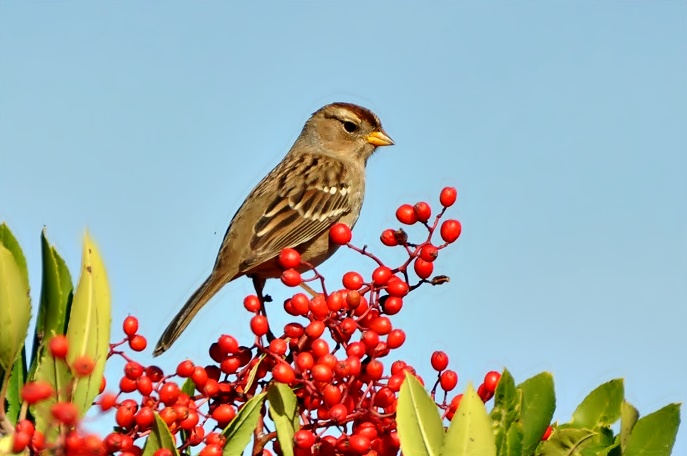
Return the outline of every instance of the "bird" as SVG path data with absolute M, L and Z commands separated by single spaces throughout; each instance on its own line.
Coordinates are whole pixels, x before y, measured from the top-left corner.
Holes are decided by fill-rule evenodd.
M 242 276 L 251 278 L 257 294 L 261 297 L 266 280 L 279 277 L 282 271 L 278 263 L 278 256 L 283 249 L 292 248 L 299 252 L 303 262 L 315 267 L 329 258 L 339 246 L 329 240 L 329 228 L 335 223 L 342 222 L 352 229 L 361 213 L 365 190 L 365 171 L 368 160 L 378 147 L 394 145 L 393 141 L 383 128 L 380 120 L 370 109 L 343 101 L 324 106 L 312 114 L 305 124 L 300 134 L 281 162 L 258 183 L 248 195 L 231 220 L 220 247 L 211 273 L 203 283 L 190 297 L 163 332 L 153 352 L 154 357 L 164 353 L 179 337 L 202 307 L 226 284 Z

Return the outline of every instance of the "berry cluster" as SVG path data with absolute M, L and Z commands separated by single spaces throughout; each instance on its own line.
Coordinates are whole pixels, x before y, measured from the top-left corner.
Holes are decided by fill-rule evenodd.
M 352 234 L 348 225 L 336 224 L 330 228 L 330 241 L 360 253 L 376 263 L 369 276 L 356 271 L 345 272 L 340 287 L 328 291 L 324 277 L 318 271 L 302 261 L 298 252 L 292 249 L 283 249 L 278 259 L 282 270 L 281 281 L 288 287 L 304 287 L 284 301 L 283 308 L 293 319 L 274 335 L 265 311 L 265 299 L 254 294 L 243 299 L 243 307 L 252 314 L 249 325 L 256 339 L 244 346 L 232 335 L 222 335 L 208 349 L 214 364 L 201 366 L 188 359 L 179 363 L 174 373 L 166 374 L 157 366 L 142 366 L 118 349 L 126 342 L 133 351 L 143 351 L 148 343 L 138 332 L 138 321 L 129 315 L 123 323 L 124 340 L 111 345 L 109 356 L 123 357 L 125 363 L 117 394 L 102 391 L 96 403 L 103 412 L 115 408 L 116 429 L 102 440 L 78 433 L 77 414 L 70 414 L 68 402 L 53 405 L 52 417 L 66 429 L 60 442 L 67 455 L 78 455 L 87 447 L 90 455 L 119 454 L 123 456 L 139 456 L 158 415 L 171 432 L 179 450 L 202 445 L 199 455 L 221 455 L 226 441 L 223 432 L 244 404 L 275 382 L 288 385 L 297 396 L 299 425 L 293 440 L 295 455 L 365 455 L 389 456 L 398 454 L 400 445 L 395 418 L 398 394 L 407 372 L 417 376 L 415 369 L 402 360 L 387 362 L 389 354 L 403 345 L 406 339 L 405 331 L 393 326 L 391 317 L 402 310 L 406 296 L 424 284 L 438 285 L 448 281 L 447 277 L 434 274 L 435 263 L 441 251 L 460 237 L 462 225 L 456 220 L 443 218 L 445 211 L 456 202 L 457 191 L 447 186 L 440 193 L 441 210 L 433 217 L 429 203 L 403 204 L 396 210 L 396 218 L 404 225 L 423 225 L 427 234 L 419 244 L 411 243 L 404 229 L 386 229 L 381 235 L 382 245 L 404 249 L 406 259 L 396 267 L 387 266 L 366 248 L 351 245 Z M 439 373 L 431 393 L 434 398 L 438 386 L 444 391 L 443 400 L 437 404 L 448 421 L 452 419 L 462 396 L 446 397 L 458 384 L 458 373 L 448 369 L 448 356 L 441 351 L 431 355 L 431 365 Z M 274 454 L 283 454 L 264 409 L 255 434 L 253 454 L 271 455 L 267 445 L 271 443 Z M 45 446 L 26 420 L 17 425 L 14 449 L 39 451 Z M 498 372 L 488 372 L 478 394 L 485 402 L 493 396 L 499 377 Z M 34 384 L 25 386 L 25 399 L 31 403 L 44 400 L 54 393 Z M 49 344 L 55 358 L 66 357 L 66 340 L 56 337 Z M 72 369 L 81 375 L 88 371 L 89 359 L 73 362 Z M 156 456 L 172 455 L 170 449 L 159 449 Z M 306 278 L 298 271 L 309 270 Z M 435 241 L 437 230 L 441 241 Z

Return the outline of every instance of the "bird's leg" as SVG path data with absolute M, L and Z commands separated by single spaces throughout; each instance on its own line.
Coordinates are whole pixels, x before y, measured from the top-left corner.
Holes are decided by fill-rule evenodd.
M 260 311 L 266 318 L 266 313 L 265 302 L 271 302 L 271 297 L 263 295 L 263 292 L 266 281 L 266 279 L 256 276 L 251 276 L 252 282 L 257 295 L 260 302 Z M 268 325 L 267 341 L 270 342 L 275 339 L 275 338 Z

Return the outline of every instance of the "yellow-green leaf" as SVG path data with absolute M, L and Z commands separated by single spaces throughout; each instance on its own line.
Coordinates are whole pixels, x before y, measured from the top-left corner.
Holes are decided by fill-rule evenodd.
M 23 346 L 27 335 L 31 309 L 27 276 L 23 271 L 12 252 L 4 245 L 0 244 L 0 366 L 5 373 L 11 371 L 13 365 Z
M 297 429 L 294 423 L 298 423 L 297 408 L 297 399 L 292 389 L 286 385 L 279 383 L 273 383 L 269 386 L 267 395 L 270 406 L 270 415 L 275 424 L 277 432 L 277 437 L 283 452 L 284 456 L 293 456 L 293 438 Z
M 244 450 L 248 444 L 259 420 L 262 406 L 267 393 L 262 393 L 248 400 L 239 411 L 237 415 L 224 430 L 222 435 L 226 437 L 226 444 L 223 451 L 223 456 L 241 456 Z
M 151 432 L 148 437 L 142 452 L 142 456 L 152 456 L 159 449 L 163 448 L 171 450 L 173 455 L 180 455 L 176 447 L 174 438 L 166 424 L 159 415 L 160 414 L 155 413 L 155 420 Z
M 401 449 L 404 454 L 416 456 L 439 456 L 444 440 L 444 428 L 436 405 L 424 388 L 414 375 L 407 373 L 400 390 L 397 408 L 397 417 L 398 433 L 401 444 Z
M 109 348 L 110 325 L 111 321 L 110 300 L 110 291 L 104 264 L 97 248 L 87 233 L 84 238 L 81 273 L 72 303 L 67 331 L 67 337 L 69 344 L 69 349 L 67 359 L 70 365 L 78 358 L 84 356 L 89 357 L 95 361 L 95 366 L 92 373 L 88 376 L 75 379 L 72 402 L 76 405 L 82 416 L 88 409 L 98 393 Z
M 462 455 L 467 456 L 495 456 L 497 452 L 492 424 L 483 402 L 470 384 L 467 388 L 447 432 L 445 444 L 442 450 L 442 456 Z

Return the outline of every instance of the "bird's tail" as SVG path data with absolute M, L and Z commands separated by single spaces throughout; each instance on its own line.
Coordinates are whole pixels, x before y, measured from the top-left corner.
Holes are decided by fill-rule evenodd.
M 183 307 L 172 320 L 161 336 L 153 352 L 154 357 L 166 352 L 186 328 L 197 313 L 222 287 L 226 282 L 223 277 L 216 274 L 211 274 L 205 281 L 193 294 L 188 300 Z

